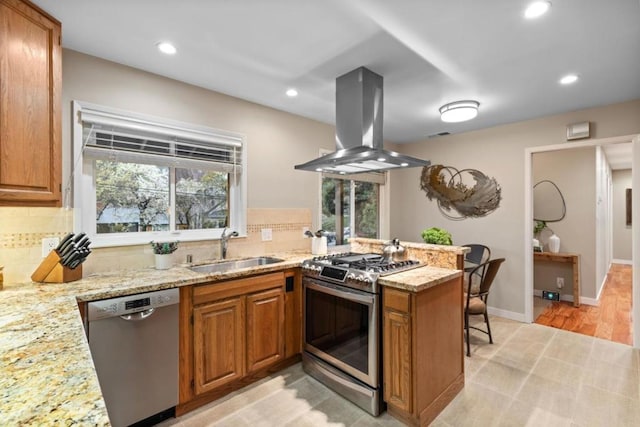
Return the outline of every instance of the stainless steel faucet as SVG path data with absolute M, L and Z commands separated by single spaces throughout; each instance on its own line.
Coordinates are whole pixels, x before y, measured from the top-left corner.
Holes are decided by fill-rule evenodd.
M 231 231 L 228 235 L 226 234 L 227 228 L 225 227 L 222 232 L 220 240 L 221 248 L 220 252 L 221 254 L 221 258 L 224 259 L 226 258 L 228 241 L 230 237 L 238 237 L 239 235 L 237 231 Z

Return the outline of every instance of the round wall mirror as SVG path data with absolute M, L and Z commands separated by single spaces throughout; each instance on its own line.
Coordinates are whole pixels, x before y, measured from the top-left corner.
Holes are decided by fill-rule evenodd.
M 557 222 L 563 219 L 566 214 L 566 206 L 564 198 L 560 190 L 554 182 L 547 180 L 542 180 L 535 184 L 533 190 L 534 204 L 533 215 L 535 221 L 553 222 Z

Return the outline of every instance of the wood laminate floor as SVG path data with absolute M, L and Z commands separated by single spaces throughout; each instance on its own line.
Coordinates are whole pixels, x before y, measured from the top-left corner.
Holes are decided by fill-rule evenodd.
M 632 344 L 632 329 L 631 312 L 632 290 L 632 269 L 630 265 L 612 264 L 602 291 L 598 307 L 582 304 L 576 308 L 569 302 L 551 302 L 536 319 L 535 323 L 560 329 L 630 345 Z

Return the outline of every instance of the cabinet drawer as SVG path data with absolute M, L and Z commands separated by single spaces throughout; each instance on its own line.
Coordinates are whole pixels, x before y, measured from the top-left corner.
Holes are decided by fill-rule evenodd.
M 193 293 L 193 304 L 198 305 L 210 302 L 273 288 L 281 286 L 284 287 L 284 272 L 277 272 L 246 278 L 196 286 L 195 285 Z
M 411 307 L 411 295 L 409 292 L 386 288 L 385 287 L 383 297 L 383 303 L 385 308 L 394 310 L 405 313 L 410 313 Z

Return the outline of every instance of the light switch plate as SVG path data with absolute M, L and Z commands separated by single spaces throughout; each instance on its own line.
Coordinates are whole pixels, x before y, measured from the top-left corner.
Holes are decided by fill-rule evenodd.
M 57 237 L 53 237 L 49 238 L 43 238 L 42 241 L 42 257 L 44 258 L 48 256 L 48 254 L 58 246 L 60 239 Z
M 262 242 L 263 241 L 272 241 L 272 229 L 270 228 L 263 228 L 265 229 L 261 229 Z

